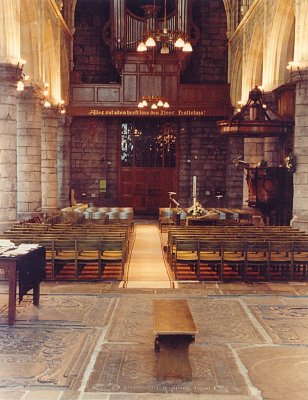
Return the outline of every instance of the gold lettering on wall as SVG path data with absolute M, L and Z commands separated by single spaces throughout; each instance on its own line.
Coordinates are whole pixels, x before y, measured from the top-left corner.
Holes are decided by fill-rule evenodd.
M 185 117 L 189 116 L 196 117 L 202 117 L 206 116 L 205 110 L 189 109 L 190 110 L 185 109 L 181 110 L 143 110 L 137 109 L 139 110 L 117 109 L 91 109 L 87 115 L 94 116 L 151 116 L 178 117 L 182 116 Z

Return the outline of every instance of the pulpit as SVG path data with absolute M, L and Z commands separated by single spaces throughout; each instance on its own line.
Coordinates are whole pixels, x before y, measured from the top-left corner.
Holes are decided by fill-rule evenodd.
M 248 206 L 260 210 L 266 223 L 268 224 L 273 225 L 288 225 L 292 216 L 293 183 L 292 174 L 283 167 L 257 167 L 253 168 L 249 167 L 247 169 L 248 199 Z

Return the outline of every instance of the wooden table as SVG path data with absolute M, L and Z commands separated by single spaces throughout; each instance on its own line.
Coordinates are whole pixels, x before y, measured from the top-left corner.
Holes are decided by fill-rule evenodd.
M 157 376 L 159 380 L 174 379 L 191 380 L 192 374 L 188 352 L 189 346 L 195 339 L 195 334 L 198 332 L 194 322 L 186 300 L 154 300 L 153 305 L 153 330 L 155 334 L 155 351 L 160 353 L 158 361 Z
M 39 247 L 36 249 L 30 250 L 27 254 L 15 256 L 0 256 L 0 269 L 3 269 L 7 272 L 9 287 L 8 316 L 8 324 L 10 325 L 14 324 L 16 317 L 16 291 L 17 277 L 19 282 L 19 302 L 21 302 L 24 295 L 28 293 L 29 290 L 33 289 L 33 305 L 39 305 L 40 287 L 40 283 L 45 277 L 45 247 Z

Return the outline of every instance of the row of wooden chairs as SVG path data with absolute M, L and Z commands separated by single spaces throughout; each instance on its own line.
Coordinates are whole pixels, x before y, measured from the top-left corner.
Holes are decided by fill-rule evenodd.
M 46 263 L 47 279 L 67 279 L 71 280 L 82 279 L 100 279 L 117 276 L 117 279 L 122 279 L 130 245 L 130 224 L 109 225 L 87 224 L 73 225 L 64 223 L 54 226 L 44 225 L 44 224 L 16 226 L 5 232 L 1 237 L 8 238 L 16 244 L 25 243 L 37 243 L 45 247 L 46 251 Z M 111 266 L 119 266 L 112 268 L 112 273 L 107 274 L 106 271 L 111 271 Z
M 171 266 L 176 278 L 178 280 L 182 266 L 187 266 L 197 280 L 208 279 L 221 281 L 231 279 L 238 279 L 242 281 L 255 280 L 262 280 L 266 281 L 275 279 L 282 280 L 307 279 L 308 251 L 308 240 L 304 241 L 290 240 L 292 241 L 280 240 L 254 240 L 230 239 L 226 240 L 216 239 L 181 239 L 177 238 L 175 242 L 175 250 L 171 260 Z
M 197 239 L 201 238 L 206 239 L 218 239 L 226 241 L 234 239 L 244 239 L 275 240 L 308 240 L 308 234 L 306 233 L 290 227 L 260 227 L 262 228 L 254 227 L 232 227 L 228 226 L 223 228 L 213 227 L 184 227 L 170 228 L 168 232 L 167 247 L 168 261 L 174 252 L 174 246 L 175 240 L 180 238 L 185 239 Z
M 57 279 L 65 269 L 72 275 L 75 280 L 82 278 L 82 275 L 87 276 L 84 272 L 85 267 L 91 266 L 91 276 L 100 280 L 104 273 L 104 269 L 112 265 L 119 267 L 118 279 L 123 279 L 125 264 L 127 260 L 129 250 L 127 242 L 125 238 L 111 238 L 100 240 L 102 239 L 93 238 L 60 238 L 48 240 L 41 240 L 40 244 L 44 246 L 46 250 L 46 262 L 51 266 L 51 279 Z

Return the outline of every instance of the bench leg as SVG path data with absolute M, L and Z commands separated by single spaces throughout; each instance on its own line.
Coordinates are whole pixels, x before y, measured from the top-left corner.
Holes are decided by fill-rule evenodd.
M 174 380 L 189 381 L 192 379 L 192 372 L 189 357 L 189 346 L 192 341 L 194 341 L 194 336 L 190 335 L 160 335 L 155 340 L 155 351 L 159 352 L 157 363 L 157 379 L 161 381 L 170 379 Z

